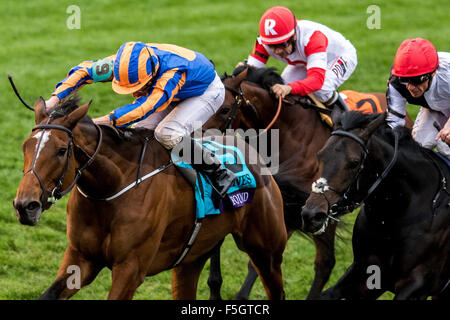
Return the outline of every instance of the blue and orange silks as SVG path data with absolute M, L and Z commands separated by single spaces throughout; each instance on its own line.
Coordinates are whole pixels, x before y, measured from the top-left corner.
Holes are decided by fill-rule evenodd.
M 147 78 L 152 84 L 143 95 L 139 97 L 132 103 L 118 108 L 110 113 L 111 123 L 119 127 L 123 127 L 144 119 L 154 112 L 163 110 L 169 106 L 172 101 L 183 100 L 190 97 L 202 95 L 216 76 L 214 65 L 201 53 L 169 44 L 159 44 L 135 42 L 123 44 L 117 54 L 97 61 L 86 61 L 71 69 L 67 77 L 57 84 L 53 95 L 57 95 L 59 99 L 63 100 L 85 85 L 98 81 L 105 82 L 115 80 L 125 81 L 131 86 L 143 77 L 143 71 L 151 76 Z M 133 47 L 130 54 L 122 57 L 121 49 L 128 45 Z M 108 68 L 113 65 L 111 77 L 104 79 L 110 74 Z M 125 63 L 128 67 L 124 68 Z

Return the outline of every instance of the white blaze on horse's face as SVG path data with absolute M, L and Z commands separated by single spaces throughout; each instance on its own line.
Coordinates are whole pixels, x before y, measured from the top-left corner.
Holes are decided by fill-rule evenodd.
M 51 131 L 42 131 L 37 133 L 31 137 L 37 139 L 36 150 L 36 156 L 35 158 L 37 162 L 39 155 L 41 151 L 44 147 L 46 143 L 49 139 L 50 137 Z M 43 133 L 44 135 L 39 145 L 39 142 L 42 135 Z
M 312 183 L 312 192 L 317 193 L 323 193 L 328 190 L 329 190 L 327 179 L 320 177 L 319 179 Z

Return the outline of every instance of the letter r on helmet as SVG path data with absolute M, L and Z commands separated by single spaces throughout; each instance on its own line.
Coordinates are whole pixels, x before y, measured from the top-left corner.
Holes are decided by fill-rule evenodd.
M 273 19 L 266 19 L 265 22 L 264 27 L 265 25 L 265 35 L 268 36 L 269 34 L 273 35 L 277 35 L 277 33 L 273 28 L 275 27 L 276 23 L 277 22 Z

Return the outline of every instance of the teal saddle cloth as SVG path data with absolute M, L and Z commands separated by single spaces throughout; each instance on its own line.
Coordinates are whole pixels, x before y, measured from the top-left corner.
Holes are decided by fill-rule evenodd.
M 225 208 L 237 208 L 251 202 L 253 198 L 254 191 L 256 187 L 256 180 L 245 163 L 245 159 L 241 151 L 235 146 L 224 145 L 214 141 L 202 141 L 203 147 L 210 149 L 224 166 L 233 171 L 237 178 L 232 187 L 227 191 L 227 195 L 222 199 L 217 199 L 217 195 L 213 192 L 213 188 L 208 177 L 200 172 L 196 172 L 190 164 L 183 161 L 172 153 L 171 156 L 173 162 L 193 186 L 196 203 L 196 218 L 201 219 L 208 215 L 220 214 Z

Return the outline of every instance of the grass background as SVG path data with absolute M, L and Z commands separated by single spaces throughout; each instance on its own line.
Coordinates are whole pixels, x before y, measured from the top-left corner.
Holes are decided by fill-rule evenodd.
M 84 60 L 101 58 L 113 54 L 124 41 L 135 41 L 172 43 L 202 52 L 215 62 L 218 73 L 231 72 L 236 63 L 245 59 L 252 48 L 258 29 L 259 18 L 266 9 L 275 5 L 284 5 L 291 8 L 298 18 L 320 22 L 340 32 L 354 44 L 358 52 L 358 67 L 352 76 L 340 89 L 352 89 L 360 91 L 385 91 L 386 82 L 396 49 L 405 38 L 422 37 L 430 39 L 440 51 L 448 51 L 449 17 L 449 5 L 447 0 L 416 1 L 412 0 L 378 1 L 326 0 L 319 1 L 217 0 L 99 1 L 3 0 L 0 12 L 0 90 L 1 94 L 0 141 L 0 299 L 35 299 L 52 283 L 67 243 L 65 235 L 65 205 L 68 197 L 61 200 L 49 211 L 44 213 L 37 227 L 20 226 L 15 217 L 12 202 L 22 175 L 23 160 L 20 143 L 29 135 L 34 122 L 34 114 L 23 107 L 14 95 L 7 80 L 7 72 L 13 76 L 25 100 L 32 105 L 39 96 L 49 97 L 56 83 L 64 77 L 71 67 Z M 314 246 L 311 242 L 295 234 L 288 244 L 284 257 L 283 272 L 287 299 L 305 299 L 313 277 Z M 227 238 L 222 251 L 223 297 L 230 300 L 241 284 L 247 271 L 247 257 L 236 249 L 231 239 Z M 86 86 L 81 92 L 82 101 L 94 100 L 89 113 L 93 117 L 106 114 L 114 108 L 130 102 L 130 97 L 115 95 L 108 84 Z M 137 291 L 134 299 L 171 299 L 171 274 L 169 270 L 147 280 Z M 327 287 L 335 283 L 352 261 L 351 232 L 346 232 L 337 244 L 337 263 Z M 92 285 L 81 290 L 73 299 L 105 299 L 111 284 L 110 270 L 104 269 Z M 70 15 L 65 10 L 73 3 L 81 8 L 81 30 L 70 30 L 65 23 Z M 381 29 L 369 29 L 365 23 L 372 13 L 365 12 L 370 5 L 378 5 L 381 13 Z M 209 268 L 209 262 L 200 277 L 198 299 L 207 299 L 210 293 L 206 283 Z M 250 299 L 267 299 L 259 279 Z M 345 219 L 350 229 L 356 215 L 349 215 Z M 281 64 L 271 59 L 269 65 L 283 69 Z M 414 118 L 419 108 L 408 106 L 411 114 Z M 381 298 L 388 299 L 393 295 L 386 294 Z

